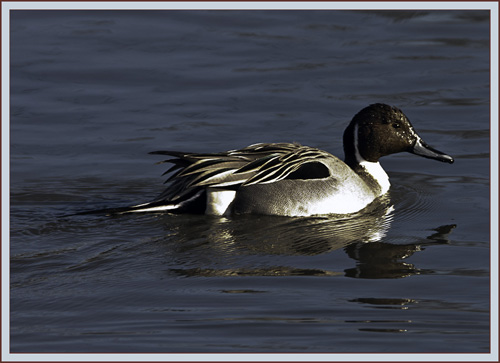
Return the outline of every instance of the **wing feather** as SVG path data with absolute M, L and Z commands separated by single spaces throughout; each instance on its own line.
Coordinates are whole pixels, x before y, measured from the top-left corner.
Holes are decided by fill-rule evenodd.
M 266 183 L 271 183 L 286 179 L 289 175 L 298 170 L 305 164 L 312 162 L 319 162 L 324 159 L 332 156 L 328 152 L 294 143 L 275 143 L 273 144 L 255 144 L 239 150 L 233 150 L 223 153 L 201 154 L 170 151 L 156 151 L 149 154 L 167 155 L 175 158 L 162 161 L 174 164 L 165 174 L 175 172 L 167 179 L 168 187 L 157 199 L 180 201 L 205 187 L 223 188 L 228 187 L 235 187 Z

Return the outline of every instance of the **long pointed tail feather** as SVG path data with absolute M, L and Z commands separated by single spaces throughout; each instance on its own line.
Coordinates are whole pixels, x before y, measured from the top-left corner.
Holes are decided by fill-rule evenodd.
M 169 205 L 162 201 L 163 202 L 153 202 L 130 206 L 122 207 L 108 208 L 86 211 L 75 213 L 68 216 L 81 215 L 89 215 L 93 214 L 110 215 L 117 215 L 130 213 L 153 212 L 157 212 L 174 211 L 180 206 L 172 204 Z

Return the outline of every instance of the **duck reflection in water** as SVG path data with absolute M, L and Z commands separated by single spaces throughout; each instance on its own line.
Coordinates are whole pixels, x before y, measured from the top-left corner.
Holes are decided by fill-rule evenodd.
M 420 270 L 413 265 L 402 261 L 416 252 L 422 251 L 426 246 L 430 246 L 438 244 L 445 244 L 449 243 L 448 236 L 457 225 L 444 225 L 433 230 L 437 232 L 429 236 L 426 240 L 418 243 L 402 244 L 392 244 L 383 242 L 363 243 L 359 242 L 353 243 L 345 247 L 345 250 L 350 257 L 358 261 L 357 267 L 345 271 L 347 277 L 366 278 L 395 278 L 404 277 L 420 273 Z
M 436 228 L 434 233 L 422 241 L 406 244 L 396 244 L 384 242 L 384 238 L 389 230 L 394 216 L 394 208 L 388 195 L 369 206 L 361 213 L 349 216 L 328 216 L 301 218 L 262 216 L 250 216 L 225 218 L 203 219 L 194 224 L 191 219 L 185 220 L 186 226 L 181 220 L 177 227 L 176 252 L 187 253 L 203 244 L 215 259 L 233 259 L 240 255 L 282 255 L 287 256 L 296 255 L 309 256 L 323 254 L 342 249 L 346 252 L 348 256 L 356 261 L 356 266 L 340 272 L 321 269 L 306 269 L 281 266 L 259 267 L 260 268 L 220 267 L 225 261 L 216 262 L 216 268 L 175 268 L 168 271 L 184 276 L 275 276 L 308 275 L 329 276 L 340 275 L 361 278 L 398 278 L 420 273 L 419 269 L 403 260 L 416 252 L 421 251 L 427 246 L 449 243 L 448 235 L 455 226 L 451 225 Z M 200 241 L 200 234 L 205 237 Z

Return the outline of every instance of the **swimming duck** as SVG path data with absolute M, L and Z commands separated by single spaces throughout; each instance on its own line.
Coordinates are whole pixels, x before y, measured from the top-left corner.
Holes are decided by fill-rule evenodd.
M 444 162 L 453 163 L 453 158 L 427 145 L 415 131 L 409 120 L 400 109 L 384 104 L 377 103 L 364 108 L 355 115 L 345 130 L 343 137 L 344 161 L 323 150 L 294 143 L 259 143 L 237 150 L 205 154 L 171 151 L 156 151 L 149 154 L 166 155 L 174 158 L 161 161 L 174 164 L 165 174 L 173 173 L 166 182 L 168 186 L 164 192 L 151 202 L 128 207 L 106 210 L 112 213 L 145 212 L 202 213 L 211 215 L 254 214 L 289 216 L 308 216 L 322 214 L 350 214 L 361 210 L 388 191 L 390 186 L 389 179 L 379 162 L 380 157 L 400 152 L 407 152 Z

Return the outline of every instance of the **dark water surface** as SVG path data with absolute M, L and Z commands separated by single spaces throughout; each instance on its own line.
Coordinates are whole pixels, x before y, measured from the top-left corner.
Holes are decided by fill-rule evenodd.
M 490 156 L 489 11 L 12 11 L 11 16 L 11 87 L 10 342 L 11 352 L 326 352 L 487 353 L 490 349 L 490 279 L 489 164 Z M 346 125 L 358 110 L 377 101 L 401 107 L 425 141 L 456 158 L 452 166 L 405 153 L 381 160 L 393 183 L 385 202 L 361 216 L 345 219 L 327 217 L 293 218 L 250 216 L 226 218 L 188 215 L 63 216 L 77 211 L 146 202 L 161 192 L 165 165 L 153 165 L 160 159 L 146 152 L 164 149 L 211 152 L 243 147 L 256 142 L 299 142 L 343 156 L 341 137 Z

